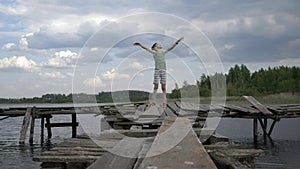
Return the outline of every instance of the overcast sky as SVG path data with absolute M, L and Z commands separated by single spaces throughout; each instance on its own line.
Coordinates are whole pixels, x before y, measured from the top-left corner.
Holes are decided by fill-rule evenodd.
M 168 74 L 168 91 L 170 92 L 176 82 L 181 85 L 184 80 L 193 83 L 200 78 L 201 74 L 212 74 L 216 72 L 226 73 L 230 67 L 236 64 L 245 64 L 252 72 L 259 69 L 282 65 L 291 66 L 299 66 L 300 60 L 300 0 L 221 0 L 217 1 L 197 0 L 186 1 L 182 0 L 168 0 L 152 1 L 142 0 L 135 2 L 131 1 L 93 0 L 84 1 L 78 0 L 0 0 L 0 69 L 1 81 L 0 86 L 1 98 L 29 97 L 40 96 L 47 93 L 63 93 L 68 94 L 74 92 L 97 93 L 103 91 L 133 89 L 152 91 L 153 59 L 150 53 L 132 45 L 136 41 L 140 42 L 149 47 L 155 42 L 161 43 L 165 50 L 183 35 L 185 39 L 174 50 L 166 55 Z

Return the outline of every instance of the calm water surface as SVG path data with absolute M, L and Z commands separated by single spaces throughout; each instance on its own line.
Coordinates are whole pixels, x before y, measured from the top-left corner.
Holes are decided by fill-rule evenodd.
M 221 134 L 229 137 L 233 142 L 242 144 L 245 148 L 259 148 L 265 150 L 265 155 L 255 159 L 256 168 L 263 169 L 300 169 L 300 135 L 299 131 L 300 127 L 300 118 L 296 119 L 282 119 L 275 127 L 272 135 L 273 141 L 267 140 L 266 142 L 260 137 L 257 145 L 253 144 L 252 135 L 252 121 L 244 119 L 222 119 L 217 130 Z M 10 118 L 0 121 L 0 169 L 40 169 L 40 163 L 32 161 L 32 157 L 39 154 L 40 152 L 53 146 L 62 141 L 71 137 L 71 128 L 53 128 L 53 138 L 42 146 L 40 144 L 40 119 L 36 120 L 36 124 L 34 140 L 34 146 L 28 146 L 28 139 L 27 137 L 25 146 L 19 146 L 18 142 L 22 123 L 23 117 L 16 117 L 14 118 Z M 56 116 L 50 121 L 55 122 L 70 121 L 71 117 L 64 115 Z M 0 107 L 6 107 L 9 105 L 0 105 Z M 79 134 L 84 132 L 80 129 L 79 130 Z

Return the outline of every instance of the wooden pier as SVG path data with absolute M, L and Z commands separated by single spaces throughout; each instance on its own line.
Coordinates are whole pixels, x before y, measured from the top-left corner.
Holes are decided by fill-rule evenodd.
M 48 151 L 42 152 L 41 155 L 34 157 L 34 161 L 43 162 L 43 168 L 78 168 L 82 169 L 87 168 L 91 169 L 98 168 L 112 168 L 116 169 L 121 168 L 148 169 L 171 168 L 221 168 L 215 160 L 223 155 L 217 156 L 214 150 L 207 152 L 202 143 L 209 144 L 215 142 L 214 139 L 219 138 L 226 141 L 226 138 L 218 136 L 213 129 L 206 127 L 206 120 L 213 117 L 232 118 L 245 118 L 253 120 L 253 137 L 256 142 L 258 135 L 258 125 L 262 127 L 263 135 L 271 137 L 272 131 L 281 118 L 296 118 L 300 117 L 300 104 L 278 105 L 263 105 L 250 96 L 243 97 L 248 100 L 250 104 L 246 105 L 213 105 L 199 104 L 187 102 L 170 102 L 165 109 L 159 106 L 151 106 L 145 103 L 133 104 L 114 104 L 77 107 L 72 106 L 68 107 L 13 107 L 0 109 L 1 121 L 9 117 L 24 116 L 23 124 L 20 133 L 20 144 L 25 144 L 25 140 L 27 131 L 30 125 L 30 130 L 29 143 L 32 144 L 36 120 L 40 118 L 41 126 L 41 144 L 44 140 L 44 130 L 47 129 L 47 134 L 48 138 L 52 137 L 52 127 L 72 127 L 72 138 L 64 142 Z M 103 121 L 114 130 L 99 131 L 99 135 L 92 137 L 86 135 L 77 136 L 77 130 L 78 122 L 77 115 L 81 114 L 92 114 L 96 116 L 100 115 L 104 116 Z M 57 115 L 71 115 L 71 122 L 51 123 L 51 118 Z M 168 149 L 164 150 L 169 144 L 178 137 L 173 137 L 179 133 L 186 133 L 185 137 Z M 164 138 L 164 132 L 176 123 L 178 131 Z M 116 149 L 129 153 L 130 157 L 119 155 L 116 153 L 111 153 Z M 255 156 L 262 153 L 259 151 L 246 151 L 248 156 Z M 270 119 L 272 124 L 268 125 Z M 140 138 L 136 140 L 131 138 Z

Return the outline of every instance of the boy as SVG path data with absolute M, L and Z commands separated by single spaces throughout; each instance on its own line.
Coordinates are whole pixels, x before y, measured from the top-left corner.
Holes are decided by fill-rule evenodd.
M 153 82 L 154 86 L 152 98 L 152 103 L 150 104 L 155 105 L 156 103 L 156 96 L 158 88 L 159 82 L 159 80 L 161 84 L 161 88 L 163 92 L 163 108 L 167 107 L 166 106 L 167 101 L 166 94 L 166 69 L 165 54 L 173 49 L 184 37 L 182 37 L 176 41 L 173 45 L 166 50 L 164 51 L 162 50 L 162 46 L 157 43 L 154 43 L 150 49 L 143 45 L 138 42 L 135 42 L 134 44 L 135 46 L 139 46 L 149 52 L 153 54 L 154 59 L 155 63 L 154 80 Z

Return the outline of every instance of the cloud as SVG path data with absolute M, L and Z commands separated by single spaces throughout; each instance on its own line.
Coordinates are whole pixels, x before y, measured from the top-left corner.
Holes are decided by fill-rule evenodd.
M 65 50 L 67 51 L 63 51 L 55 52 L 55 53 L 46 63 L 42 63 L 42 66 L 47 67 L 61 68 L 65 68 L 74 67 L 77 59 L 79 58 L 79 55 L 75 52 L 69 51 L 71 50 Z
M 102 78 L 105 79 L 109 80 L 116 79 L 122 79 L 124 78 L 127 79 L 131 77 L 127 74 L 122 74 L 118 73 L 115 69 L 110 70 L 112 71 L 106 71 L 106 72 L 102 74 Z
M 6 14 L 9 15 L 22 15 L 26 13 L 27 11 L 27 9 L 23 6 L 19 6 L 15 7 L 11 6 L 7 6 L 0 4 L 0 10 L 1 12 Z
M 14 43 L 6 43 L 8 44 L 4 44 L 2 48 L 2 50 L 13 50 L 17 49 L 17 45 Z
M 38 74 L 44 78 L 51 78 L 62 79 L 67 77 L 60 72 L 56 71 L 52 72 L 48 72 L 42 73 L 42 72 Z
M 131 63 L 124 69 L 127 70 L 140 70 L 146 67 L 139 62 L 135 61 Z
M 26 34 L 21 36 L 21 37 L 18 44 L 12 43 L 8 43 L 3 45 L 2 48 L 4 50 L 13 51 L 28 50 L 28 43 L 27 38 L 34 35 L 33 33 L 28 33 Z
M 89 78 L 83 81 L 83 84 L 87 87 L 102 87 L 106 86 L 105 83 L 104 84 L 99 76 L 97 76 L 93 78 Z
M 15 68 L 24 70 L 29 72 L 33 72 L 39 70 L 39 67 L 36 62 L 30 59 L 28 59 L 24 56 L 12 56 L 12 57 L 0 59 L 0 69 L 13 69 Z

